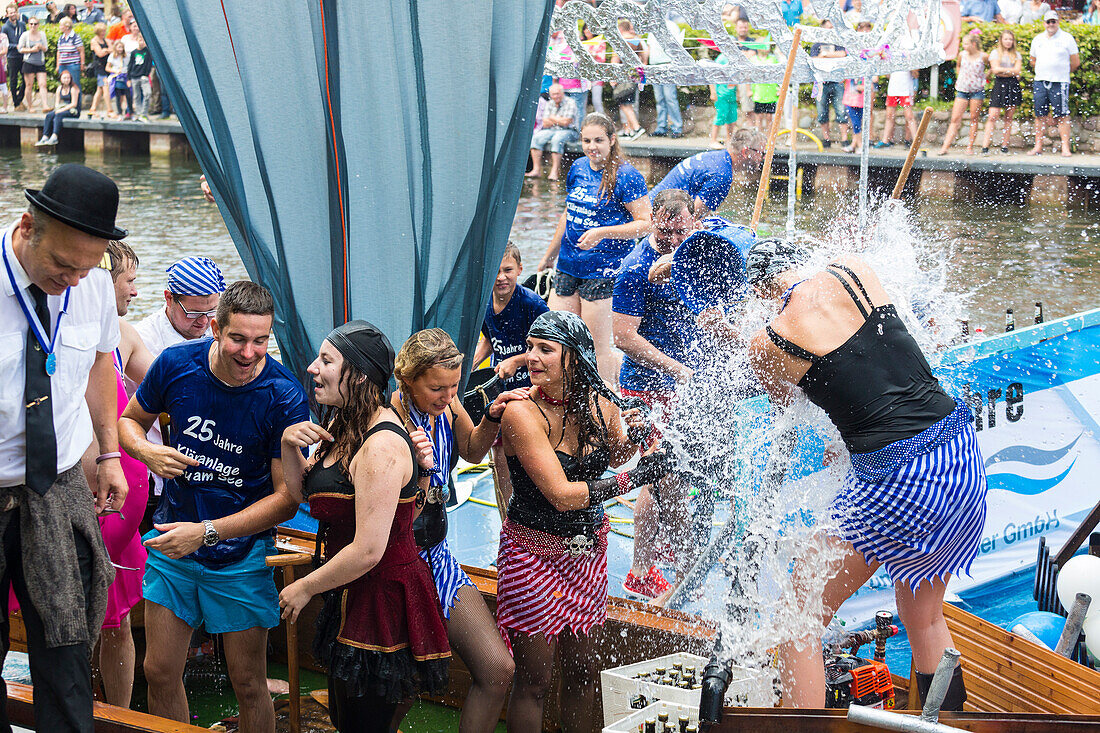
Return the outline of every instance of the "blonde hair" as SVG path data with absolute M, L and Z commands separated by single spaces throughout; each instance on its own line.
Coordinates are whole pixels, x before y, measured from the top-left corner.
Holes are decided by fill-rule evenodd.
M 128 244 L 117 240 L 109 240 L 106 253 L 110 267 L 110 271 L 112 280 L 116 280 L 131 264 L 136 268 L 139 264 L 138 256 Z
M 461 367 L 464 356 L 458 349 L 451 337 L 441 328 L 430 328 L 415 333 L 405 342 L 396 356 L 394 370 L 394 375 L 403 393 L 407 394 L 411 383 L 431 368 L 438 367 L 453 369 Z

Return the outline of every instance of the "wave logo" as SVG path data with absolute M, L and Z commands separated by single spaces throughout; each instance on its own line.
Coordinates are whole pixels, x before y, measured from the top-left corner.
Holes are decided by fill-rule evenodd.
M 1044 492 L 1060 483 L 1072 469 L 1078 457 L 1078 452 L 1070 453 L 1083 434 L 1083 432 L 1065 446 L 1052 450 L 1044 450 L 1025 445 L 1008 446 L 985 460 L 989 489 L 998 489 L 1023 495 L 1036 495 Z

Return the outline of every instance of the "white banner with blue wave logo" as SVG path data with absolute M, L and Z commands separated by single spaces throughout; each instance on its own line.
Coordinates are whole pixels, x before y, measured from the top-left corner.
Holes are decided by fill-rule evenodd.
M 1096 489 L 1100 468 L 1100 309 L 998 336 L 976 344 L 953 348 L 942 355 L 935 371 L 947 389 L 971 406 L 988 477 L 987 518 L 979 555 L 972 568 L 972 575 L 953 578 L 948 591 L 957 593 L 1026 568 L 1035 562 L 1039 537 L 1044 536 L 1056 552 L 1100 497 Z M 892 585 L 882 569 L 842 607 L 839 616 L 848 623 L 867 621 L 877 610 L 894 608 Z

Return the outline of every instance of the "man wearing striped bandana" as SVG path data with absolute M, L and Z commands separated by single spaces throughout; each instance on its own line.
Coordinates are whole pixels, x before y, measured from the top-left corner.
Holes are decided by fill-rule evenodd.
M 168 276 L 164 293 L 166 307 L 148 316 L 136 325 L 135 329 L 154 358 L 169 346 L 210 335 L 210 324 L 213 319 L 222 293 L 226 287 L 221 270 L 210 258 L 193 256 L 178 260 L 166 270 Z M 162 439 L 159 424 L 154 424 L 148 435 L 150 442 L 161 445 Z M 153 494 L 159 498 L 163 490 L 163 478 L 153 475 Z M 132 395 L 138 386 L 127 381 L 127 392 Z M 149 506 L 150 513 L 157 505 L 154 500 Z

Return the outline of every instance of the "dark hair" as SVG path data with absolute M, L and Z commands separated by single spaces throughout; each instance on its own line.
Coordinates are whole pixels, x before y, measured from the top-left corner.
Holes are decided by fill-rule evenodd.
M 274 316 L 274 303 L 271 293 L 264 287 L 250 281 L 243 280 L 232 283 L 221 295 L 216 314 L 216 318 L 219 328 L 224 329 L 228 327 L 231 315 L 235 313 L 240 313 L 249 315 Z
M 562 354 L 561 358 L 563 393 L 566 404 L 563 422 L 563 438 L 566 423 L 571 415 L 576 421 L 578 432 L 578 457 L 607 444 L 608 430 L 599 402 L 599 395 L 588 381 L 578 374 L 576 366 L 579 356 L 572 347 L 562 344 Z M 566 353 L 570 354 L 567 361 Z
M 379 409 L 388 404 L 382 389 L 372 381 L 348 359 L 344 357 L 340 375 L 340 393 L 346 399 L 343 406 L 324 405 L 318 410 L 321 424 L 325 425 L 333 438 L 332 442 L 323 442 L 318 449 L 319 461 L 330 455 L 334 456 L 345 468 L 363 444 L 371 422 Z
M 502 261 L 509 257 L 513 258 L 518 265 L 522 268 L 522 260 L 520 250 L 512 241 L 508 241 L 503 252 Z
M 689 194 L 685 190 L 671 188 L 660 191 L 653 199 L 653 215 L 655 219 L 659 213 L 672 217 L 678 215 L 685 207 L 690 213 L 693 209 L 693 202 Z
M 112 280 L 116 280 L 124 271 L 130 263 L 136 268 L 139 264 L 139 258 L 130 246 L 122 241 L 114 240 L 109 240 L 106 251 L 110 264 L 110 271 Z
M 593 125 L 601 127 L 609 137 L 610 143 L 610 152 L 604 164 L 599 191 L 600 199 L 610 199 L 614 194 L 617 178 L 618 169 L 625 162 L 615 130 L 615 125 L 607 115 L 601 113 L 593 112 L 585 117 L 581 126 L 581 130 L 588 126 Z

